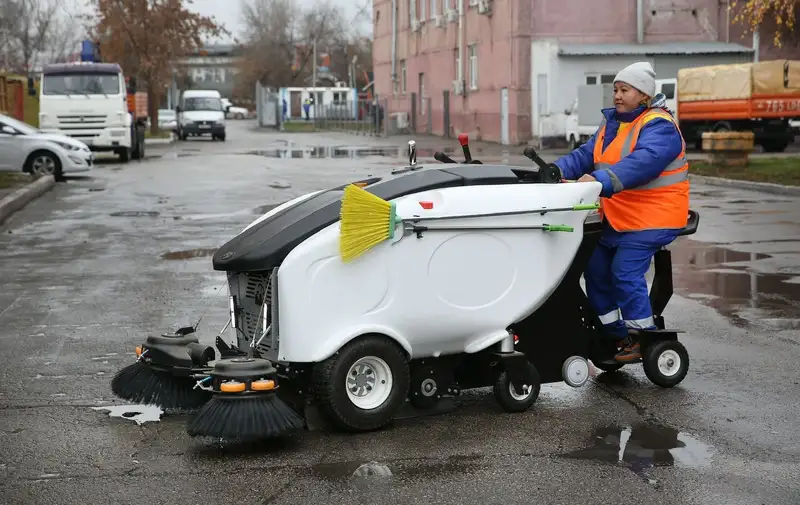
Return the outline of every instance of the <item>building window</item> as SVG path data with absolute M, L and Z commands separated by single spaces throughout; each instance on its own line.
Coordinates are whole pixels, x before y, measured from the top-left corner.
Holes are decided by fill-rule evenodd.
M 661 92 L 662 93 L 664 94 L 666 99 L 673 99 L 675 95 L 675 84 L 673 83 L 666 83 L 662 85 Z
M 424 73 L 419 73 L 418 78 L 419 88 L 418 105 L 421 115 L 425 115 L 426 113 L 425 102 L 426 104 L 425 97 L 425 86 Z
M 586 85 L 607 84 L 613 84 L 614 78 L 617 74 L 586 74 Z
M 416 4 L 418 0 L 409 0 L 409 25 L 410 27 L 417 18 L 416 13 Z
M 426 0 L 413 0 L 419 2 L 419 14 L 418 18 L 421 22 L 422 21 L 426 19 Z
M 432 19 L 438 16 L 439 15 L 438 0 L 430 0 L 430 16 Z
M 333 103 L 335 104 L 339 104 L 346 103 L 347 101 L 347 92 L 343 91 L 333 91 Z
M 477 50 L 477 46 L 474 44 L 468 47 L 469 65 L 469 83 L 470 89 L 478 89 L 478 71 Z
M 406 63 L 404 59 L 402 62 L 401 60 L 401 73 L 400 78 L 401 92 L 402 94 L 406 94 L 407 90 L 406 81 Z
M 460 55 L 458 49 L 455 49 L 454 51 L 455 71 L 454 75 L 454 79 L 458 79 L 459 75 L 459 69 L 461 65 Z

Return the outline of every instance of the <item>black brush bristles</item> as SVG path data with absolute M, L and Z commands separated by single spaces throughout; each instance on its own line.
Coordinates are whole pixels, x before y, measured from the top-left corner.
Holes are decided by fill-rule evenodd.
M 241 396 L 232 394 L 226 396 L 216 395 L 198 411 L 188 423 L 187 432 L 191 437 L 206 436 L 227 439 L 236 439 L 244 441 L 280 437 L 304 428 L 304 419 L 274 393 Z
M 206 403 L 211 397 L 211 392 L 195 388 L 196 380 L 186 377 L 178 377 L 166 372 L 154 370 L 145 363 L 138 361 L 118 371 L 111 382 L 112 392 L 119 397 L 132 402 L 158 406 L 164 409 L 195 409 Z

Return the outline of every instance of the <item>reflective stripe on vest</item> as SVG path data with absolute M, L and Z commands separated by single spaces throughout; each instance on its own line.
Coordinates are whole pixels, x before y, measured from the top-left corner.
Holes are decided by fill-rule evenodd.
M 605 170 L 610 177 L 615 195 L 611 198 L 601 198 L 601 212 L 615 229 L 622 231 L 665 228 L 680 228 L 685 226 L 688 214 L 688 162 L 686 158 L 686 145 L 682 137 L 682 152 L 662 172 L 657 178 L 645 184 L 630 188 L 624 188 L 621 182 L 613 172 L 614 165 L 633 152 L 641 129 L 650 120 L 658 118 L 666 119 L 678 126 L 667 112 L 651 109 L 643 113 L 631 123 L 621 126 L 617 137 L 603 150 L 606 121 L 602 121 L 598 129 L 595 148 L 593 154 L 595 170 Z

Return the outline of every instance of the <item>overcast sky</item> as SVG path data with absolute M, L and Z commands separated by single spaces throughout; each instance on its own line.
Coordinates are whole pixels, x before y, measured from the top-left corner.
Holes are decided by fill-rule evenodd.
M 224 24 L 227 29 L 237 36 L 242 28 L 241 17 L 241 5 L 245 0 L 195 0 L 189 8 L 201 14 L 216 17 L 218 22 Z M 331 0 L 342 7 L 345 18 L 354 21 L 353 25 L 364 35 L 371 35 L 372 27 L 371 19 L 372 15 L 372 0 Z M 305 8 L 314 4 L 316 0 L 294 0 Z

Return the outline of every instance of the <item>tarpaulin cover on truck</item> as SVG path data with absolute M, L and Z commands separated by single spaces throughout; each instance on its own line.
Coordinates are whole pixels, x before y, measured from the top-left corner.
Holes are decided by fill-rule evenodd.
M 678 101 L 686 101 L 749 99 L 751 92 L 751 64 L 730 64 L 691 68 L 683 68 L 678 71 Z
M 752 68 L 753 80 L 753 95 L 762 95 L 800 94 L 800 61 L 784 60 L 775 60 L 762 62 L 754 63 Z M 788 83 L 786 78 L 788 74 Z

